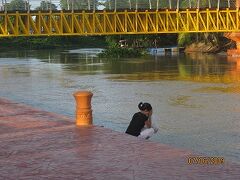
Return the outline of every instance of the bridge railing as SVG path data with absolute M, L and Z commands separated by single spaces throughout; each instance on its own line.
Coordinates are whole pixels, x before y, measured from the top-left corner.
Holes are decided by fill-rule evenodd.
M 0 11 L 19 11 L 24 10 L 28 11 L 33 10 L 73 10 L 71 11 L 78 10 L 111 10 L 128 9 L 132 10 L 147 9 L 151 10 L 162 9 L 190 9 L 213 8 L 217 9 L 224 8 L 238 8 L 240 0 L 18 0 L 20 1 L 14 0 L 0 0 Z

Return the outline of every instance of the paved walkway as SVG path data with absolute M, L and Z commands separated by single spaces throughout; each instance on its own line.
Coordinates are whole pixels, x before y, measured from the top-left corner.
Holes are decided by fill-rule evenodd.
M 76 127 L 71 119 L 63 116 L 34 109 L 25 105 L 12 102 L 4 99 L 0 99 L 0 179 L 6 180 L 27 179 L 57 179 L 104 180 L 155 180 L 194 179 L 235 179 L 240 179 L 240 165 L 227 162 L 220 165 L 195 164 L 189 165 L 186 158 L 193 155 L 190 151 L 182 150 L 162 144 L 140 139 L 121 133 L 115 132 L 111 130 L 96 126 L 88 127 Z

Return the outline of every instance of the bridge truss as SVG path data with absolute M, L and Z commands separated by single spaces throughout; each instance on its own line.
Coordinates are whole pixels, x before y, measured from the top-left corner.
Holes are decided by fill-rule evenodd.
M 140 9 L 132 9 L 128 8 L 127 10 L 119 9 L 111 9 L 107 7 L 103 10 L 92 9 L 94 4 L 86 4 L 91 9 L 81 10 L 72 9 L 70 10 L 50 10 L 52 9 L 38 11 L 29 9 L 18 11 L 7 11 L 6 9 L 0 12 L 0 37 L 21 36 L 67 36 L 78 35 L 82 36 L 99 35 L 110 35 L 133 34 L 146 34 L 169 33 L 210 32 L 240 32 L 240 11 L 238 7 L 238 1 L 225 0 L 225 1 L 217 0 L 214 4 L 207 3 L 212 7 L 202 8 L 188 8 L 182 9 L 177 7 L 173 8 L 157 9 L 150 8 Z M 166 0 L 170 2 L 180 3 L 178 0 Z M 190 6 L 194 5 L 193 0 L 188 0 Z M 200 4 L 201 0 L 195 0 L 195 5 Z M 120 1 L 114 0 L 109 1 L 109 3 L 115 3 Z M 97 2 L 94 0 L 83 0 L 86 2 Z M 221 5 L 221 8 L 217 7 L 213 7 L 213 5 L 217 6 Z M 136 2 L 141 0 L 133 0 L 131 2 Z M 154 0 L 148 0 L 149 4 Z M 222 6 L 227 4 L 227 8 Z M 153 3 L 150 5 L 153 7 Z M 211 0 L 207 2 L 212 2 Z
M 112 11 L 101 11 L 89 12 L 85 11 L 77 12 L 68 12 L 64 11 L 50 12 L 28 12 L 0 13 L 0 36 L 44 36 L 49 35 L 53 36 L 62 35 L 103 35 L 126 34 L 144 34 L 167 33 L 177 33 L 200 32 L 235 32 L 240 31 L 240 13 L 239 9 L 224 9 L 220 10 L 216 9 L 194 10 L 189 9 L 180 11 L 176 10 L 169 10 L 167 9 L 163 11 L 125 11 L 120 12 Z
M 159 9 L 180 9 L 199 8 L 197 9 L 204 8 L 234 8 L 239 7 L 240 0 L 19 0 L 25 4 L 19 5 L 21 4 L 16 5 L 17 0 L 0 0 L 0 8 L 5 11 L 12 10 L 36 10 L 37 6 L 39 10 L 57 10 L 53 8 L 57 8 L 59 10 L 104 10 L 102 9 L 108 10 L 112 10 L 127 9 L 131 10 L 148 9 L 154 10 Z M 8 6 L 13 2 L 15 3 L 14 7 Z M 54 6 L 50 5 L 54 3 Z

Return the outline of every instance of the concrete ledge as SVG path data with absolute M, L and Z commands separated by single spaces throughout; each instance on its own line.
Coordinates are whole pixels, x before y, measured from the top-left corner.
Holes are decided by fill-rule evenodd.
M 192 152 L 175 148 L 162 144 L 140 139 L 134 137 L 97 126 L 83 126 L 79 127 L 75 126 L 74 121 L 67 117 L 35 109 L 31 107 L 4 99 L 0 99 L 0 179 L 70 179 L 93 180 L 145 180 L 174 179 L 240 179 L 240 165 L 227 162 L 218 165 L 188 164 L 187 160 L 189 156 L 196 156 Z

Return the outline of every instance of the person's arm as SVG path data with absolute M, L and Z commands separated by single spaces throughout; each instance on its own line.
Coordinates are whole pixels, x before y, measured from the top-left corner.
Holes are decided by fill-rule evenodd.
M 147 128 L 151 128 L 152 124 L 151 120 L 151 116 L 150 115 L 147 121 L 145 121 L 145 126 L 146 124 Z

